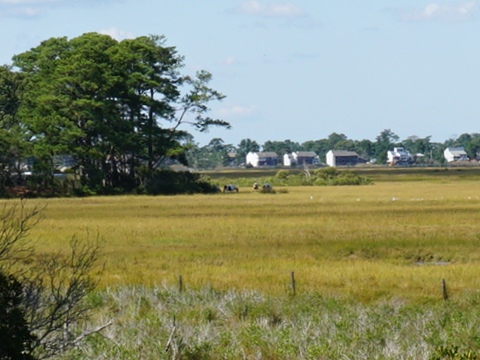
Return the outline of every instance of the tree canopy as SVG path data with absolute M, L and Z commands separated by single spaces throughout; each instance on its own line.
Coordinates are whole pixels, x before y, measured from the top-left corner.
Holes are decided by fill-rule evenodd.
M 82 185 L 101 193 L 117 187 L 127 191 L 140 185 L 167 159 L 175 159 L 185 163 L 188 146 L 184 140 L 189 136 L 188 127 L 202 133 L 214 125 L 230 129 L 230 124 L 222 119 L 208 117 L 209 103 L 223 99 L 224 95 L 208 86 L 213 77 L 209 72 L 201 70 L 193 76 L 183 74 L 184 60 L 174 47 L 166 46 L 165 37 L 153 35 L 118 41 L 109 36 L 96 33 L 87 33 L 69 40 L 65 37 L 48 39 L 30 50 L 14 56 L 12 67 L 3 67 L 0 72 L 0 122 L 4 125 L 0 134 L 0 147 L 7 152 L 10 163 L 18 163 L 28 157 L 34 159 L 32 166 L 36 174 L 41 176 L 45 186 L 53 186 L 56 156 L 68 155 L 75 159 L 75 171 Z M 7 180 L 13 167 L 3 164 L 3 178 Z

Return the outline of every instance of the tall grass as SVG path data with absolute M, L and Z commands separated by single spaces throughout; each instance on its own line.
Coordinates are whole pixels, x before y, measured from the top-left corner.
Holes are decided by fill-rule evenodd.
M 101 288 L 89 298 L 96 312 L 90 324 L 79 324 L 79 330 L 95 328 L 113 319 L 113 324 L 83 343 L 76 352 L 67 354 L 68 359 L 417 359 L 475 359 L 480 350 L 479 279 L 480 247 L 480 182 L 470 178 L 459 181 L 441 176 L 434 181 L 392 181 L 353 187 L 292 187 L 274 194 L 261 194 L 243 186 L 239 193 L 166 197 L 133 196 L 66 199 L 29 200 L 29 205 L 46 205 L 43 221 L 30 233 L 40 251 L 49 252 L 67 250 L 70 236 L 88 234 L 103 237 L 105 270 L 99 277 Z M 448 301 L 443 300 L 442 279 L 447 283 Z M 292 271 L 296 280 L 296 292 L 294 297 L 291 286 Z M 179 275 L 183 281 L 182 292 L 179 287 Z
M 180 274 L 191 289 L 210 286 L 216 289 L 249 289 L 272 295 L 284 294 L 289 287 L 290 273 L 295 271 L 299 291 L 317 291 L 322 294 L 345 295 L 367 302 L 395 298 L 416 302 L 435 301 L 441 297 L 440 280 L 446 279 L 451 296 L 479 288 L 477 270 L 480 259 L 480 224 L 476 218 L 480 208 L 480 183 L 476 181 L 431 183 L 421 182 L 380 183 L 368 186 L 346 187 L 290 187 L 287 193 L 261 194 L 244 187 L 236 194 L 181 196 L 96 197 L 92 198 L 32 200 L 31 204 L 47 204 L 44 219 L 32 234 L 42 252 L 56 251 L 65 247 L 72 234 L 99 233 L 105 242 L 104 255 L 106 270 L 101 279 L 101 286 L 175 284 Z
M 140 286 L 113 290 L 108 289 L 95 295 L 91 301 L 97 305 L 99 313 L 91 327 L 107 322 L 113 317 L 113 324 L 81 345 L 75 353 L 68 354 L 67 359 L 283 359 L 472 359 L 480 346 L 478 332 L 480 317 L 478 311 L 479 299 L 478 294 L 470 294 L 458 302 L 444 302 L 428 306 L 409 305 L 398 301 L 384 301 L 374 305 L 365 305 L 345 299 L 326 297 L 315 293 L 303 294 L 297 297 L 272 297 L 253 291 L 219 291 L 206 287 L 198 290 L 181 292 L 171 287 L 159 287 L 147 288 Z M 447 357 L 446 354 L 455 354 L 459 357 Z

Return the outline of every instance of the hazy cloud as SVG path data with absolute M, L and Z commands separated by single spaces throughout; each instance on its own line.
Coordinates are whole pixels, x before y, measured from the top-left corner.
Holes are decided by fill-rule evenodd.
M 228 56 L 228 57 L 224 59 L 223 64 L 227 65 L 230 66 L 228 65 L 233 65 L 237 63 L 237 62 L 236 58 L 232 56 Z
M 0 0 L 0 5 L 3 6 L 25 6 L 42 5 L 46 5 L 54 3 L 58 3 L 62 1 L 58 0 Z
M 71 6 L 89 6 L 117 0 L 97 0 L 99 1 L 91 0 L 0 0 L 0 17 L 20 17 L 29 18 L 38 16 L 55 8 Z
M 402 11 L 401 17 L 403 21 L 417 22 L 424 21 L 457 21 L 468 20 L 474 13 L 477 5 L 475 1 L 470 1 L 466 2 L 462 2 L 454 5 L 442 4 L 434 2 L 428 4 L 421 9 L 410 11 Z
M 236 105 L 236 106 L 227 107 L 223 107 L 217 110 L 220 117 L 225 117 L 225 118 L 233 116 L 244 116 L 249 115 L 253 113 L 255 113 L 257 108 L 254 106 L 240 106 Z
M 110 27 L 112 28 L 100 30 L 99 33 L 111 36 L 114 40 L 120 41 L 126 39 L 130 39 L 135 38 L 135 34 L 134 34 L 130 32 L 123 31 L 114 27 Z
M 241 13 L 250 15 L 266 17 L 297 17 L 305 15 L 303 9 L 294 4 L 288 3 L 263 3 L 259 1 L 255 0 L 250 0 L 242 3 L 236 10 Z

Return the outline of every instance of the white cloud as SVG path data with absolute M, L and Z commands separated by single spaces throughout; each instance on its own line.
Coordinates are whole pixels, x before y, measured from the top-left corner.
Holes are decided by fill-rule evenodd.
M 236 10 L 240 12 L 246 14 L 258 16 L 269 17 L 296 17 L 305 15 L 303 9 L 293 4 L 289 3 L 284 3 L 282 4 L 278 3 L 268 4 L 255 0 L 250 0 L 241 4 Z
M 21 6 L 23 7 L 17 7 L 9 11 L 9 14 L 14 16 L 25 17 L 35 17 L 41 14 L 42 10 L 35 7 Z
M 0 0 L 0 17 L 6 17 L 10 16 L 15 17 L 25 17 L 27 18 L 37 16 L 56 8 L 78 6 L 87 6 L 98 5 L 99 3 L 111 1 L 117 1 L 115 0 Z
M 100 30 L 99 33 L 110 36 L 114 39 L 118 41 L 120 41 L 126 39 L 130 39 L 135 38 L 134 34 L 130 32 L 123 31 L 114 27 L 110 27 L 112 28 Z
M 0 5 L 4 4 L 11 5 L 22 5 L 41 4 L 47 4 L 59 2 L 59 0 L 0 0 Z
M 469 1 L 455 4 L 456 5 L 440 4 L 435 2 L 427 4 L 426 6 L 421 9 L 404 13 L 401 20 L 414 22 L 423 21 L 460 21 L 469 19 L 475 11 L 476 7 L 476 1 Z
M 225 107 L 221 108 L 217 111 L 220 117 L 226 118 L 234 116 L 246 116 L 255 113 L 257 109 L 255 106 L 241 106 L 235 105 L 237 106 Z
M 223 63 L 228 66 L 233 65 L 238 62 L 237 61 L 236 58 L 232 56 L 229 56 L 225 59 L 224 59 Z

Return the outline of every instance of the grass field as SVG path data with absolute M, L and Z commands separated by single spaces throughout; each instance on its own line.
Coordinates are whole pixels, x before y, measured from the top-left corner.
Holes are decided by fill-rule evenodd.
M 480 301 L 478 269 L 480 262 L 480 185 L 477 170 L 393 171 L 370 172 L 374 185 L 339 187 L 288 187 L 274 194 L 260 194 L 244 186 L 239 193 L 167 197 L 134 196 L 28 200 L 27 206 L 46 206 L 41 223 L 31 231 L 40 252 L 66 251 L 72 235 L 103 239 L 104 272 L 99 276 L 100 289 L 88 298 L 95 311 L 90 323 L 79 325 L 79 332 L 113 322 L 110 326 L 81 343 L 78 349 L 67 354 L 64 359 L 424 359 L 477 359 L 480 355 Z M 443 299 L 442 279 L 447 283 L 448 302 Z M 295 278 L 295 295 L 292 288 L 292 271 Z M 178 285 L 182 276 L 183 288 Z
M 480 182 L 471 177 L 460 181 L 441 176 L 434 181 L 399 181 L 377 182 L 373 185 L 344 187 L 289 187 L 287 193 L 260 194 L 243 187 L 239 193 L 229 194 L 161 197 L 101 197 L 65 199 L 29 200 L 30 204 L 47 205 L 43 221 L 31 232 L 42 252 L 64 248 L 70 236 L 100 236 L 104 241 L 104 258 L 106 270 L 100 281 L 103 286 L 130 285 L 176 284 L 180 275 L 187 287 L 198 288 L 206 285 L 220 289 L 247 289 L 273 295 L 284 294 L 290 290 L 291 272 L 295 274 L 297 292 L 319 292 L 326 295 L 345 296 L 368 302 L 386 298 L 397 298 L 422 302 L 441 298 L 441 280 L 446 279 L 451 296 L 460 296 L 463 292 L 480 290 L 480 280 L 477 269 L 480 262 Z

